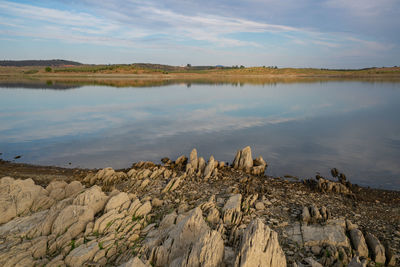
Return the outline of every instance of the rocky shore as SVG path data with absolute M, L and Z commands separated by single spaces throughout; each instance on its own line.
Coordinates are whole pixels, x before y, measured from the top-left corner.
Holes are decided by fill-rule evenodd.
M 0 178 L 0 266 L 284 266 L 351 266 L 400 266 L 400 192 L 369 189 L 352 185 L 345 175 L 332 168 L 332 178 L 320 177 L 303 181 L 289 181 L 284 179 L 264 176 L 267 163 L 262 157 L 253 158 L 250 146 L 238 151 L 231 165 L 213 158 L 203 159 L 194 148 L 187 157 L 183 155 L 174 161 L 163 157 L 161 165 L 150 162 L 137 162 L 129 169 L 116 171 L 111 168 L 93 171 L 76 170 L 63 175 L 52 169 L 51 181 L 41 178 L 11 175 Z

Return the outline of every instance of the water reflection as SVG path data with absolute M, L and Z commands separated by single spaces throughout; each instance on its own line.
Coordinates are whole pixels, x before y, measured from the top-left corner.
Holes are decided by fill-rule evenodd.
M 244 83 L 233 86 L 231 81 L 216 86 L 208 83 L 184 82 L 177 84 L 169 80 L 168 86 L 150 87 L 117 87 L 85 85 L 75 90 L 32 90 L 0 89 L 0 151 L 7 160 L 22 153 L 24 162 L 65 166 L 72 161 L 72 166 L 91 167 L 111 166 L 115 168 L 129 167 L 133 161 L 144 160 L 158 161 L 163 156 L 174 158 L 196 147 L 202 156 L 208 157 L 212 154 L 219 160 L 232 161 L 236 150 L 247 145 L 253 146 L 254 154 L 263 156 L 269 163 L 268 173 L 274 175 L 289 174 L 307 178 L 318 172 L 326 175 L 331 167 L 336 167 L 345 172 L 353 182 L 378 187 L 400 189 L 400 166 L 397 161 L 400 156 L 400 109 L 397 104 L 400 99 L 400 84 L 389 81 L 384 82 L 348 81 L 316 81 L 308 82 Z

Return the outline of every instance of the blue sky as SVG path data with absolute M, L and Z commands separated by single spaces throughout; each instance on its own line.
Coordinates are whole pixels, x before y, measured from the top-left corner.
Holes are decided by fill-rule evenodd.
M 132 0 L 119 0 L 97 1 L 90 0 L 16 1 L 0 1 L 0 59 L 49 59 L 58 58 L 74 60 L 86 63 L 122 63 L 147 62 L 177 65 L 185 65 L 189 63 L 193 65 L 244 65 L 249 66 L 276 65 L 280 67 L 312 67 L 351 68 L 400 65 L 400 0 L 394 0 L 240 0 L 205 0 L 201 1 L 187 0 L 148 0 L 144 1 Z

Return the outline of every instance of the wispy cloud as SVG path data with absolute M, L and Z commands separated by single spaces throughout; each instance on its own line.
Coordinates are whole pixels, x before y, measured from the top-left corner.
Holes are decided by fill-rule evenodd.
M 344 27 L 342 21 L 334 21 L 339 9 L 346 11 L 339 14 L 348 25 L 357 25 L 352 18 L 356 16 L 362 18 L 374 16 L 375 24 L 380 25 L 381 21 L 387 21 L 385 15 L 400 8 L 395 0 L 384 0 L 378 4 L 371 0 L 349 2 L 344 0 L 319 2 L 313 0 L 309 3 L 300 3 L 293 1 L 278 3 L 271 1 L 249 1 L 245 2 L 218 0 L 212 3 L 207 1 L 201 4 L 195 1 L 182 1 L 169 0 L 162 2 L 157 0 L 141 1 L 122 1 L 118 0 L 104 1 L 85 0 L 77 2 L 55 1 L 50 5 L 46 2 L 22 3 L 0 0 L 0 29 L 3 38 L 24 37 L 34 40 L 41 39 L 45 41 L 56 40 L 65 43 L 85 44 L 103 46 L 111 46 L 123 49 L 135 49 L 136 55 L 145 53 L 154 56 L 147 61 L 157 61 L 156 54 L 165 58 L 165 54 L 170 54 L 171 50 L 185 58 L 193 58 L 195 50 L 204 54 L 215 62 L 215 53 L 220 53 L 219 59 L 227 55 L 242 55 L 247 53 L 249 59 L 257 58 L 256 54 L 263 54 L 265 58 L 258 61 L 285 58 L 290 62 L 287 55 L 299 48 L 308 50 L 309 56 L 316 58 L 317 52 L 326 57 L 335 54 L 341 50 L 357 49 L 361 44 L 366 51 L 388 51 L 399 46 L 400 41 L 391 37 L 390 41 Z M 18 48 L 11 48 L 6 51 L 13 51 Z M 324 21 L 332 21 L 330 24 Z

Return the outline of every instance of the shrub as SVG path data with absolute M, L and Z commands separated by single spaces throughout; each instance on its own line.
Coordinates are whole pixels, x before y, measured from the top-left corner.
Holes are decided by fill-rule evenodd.
M 52 72 L 52 68 L 50 67 L 46 67 L 45 70 L 47 72 Z

